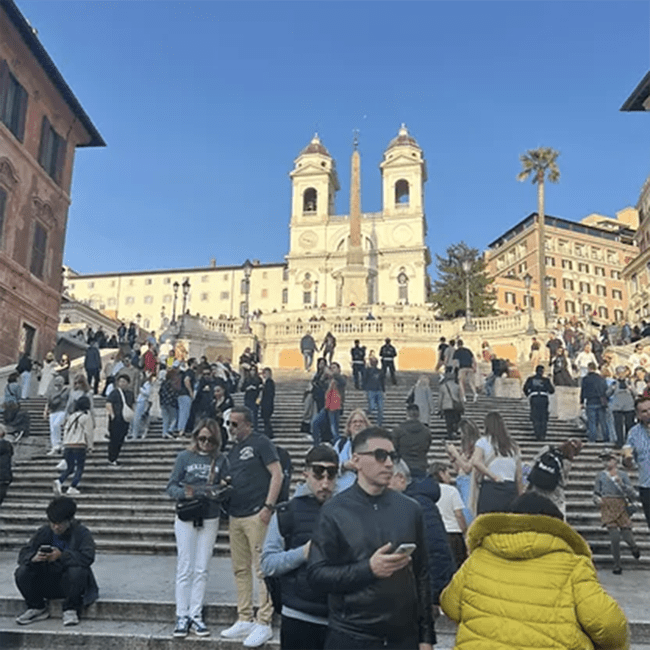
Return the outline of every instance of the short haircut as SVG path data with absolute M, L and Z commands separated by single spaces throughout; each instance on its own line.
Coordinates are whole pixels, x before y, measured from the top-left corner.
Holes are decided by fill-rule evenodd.
M 428 470 L 428 474 L 433 477 L 436 481 L 440 482 L 440 477 L 443 472 L 448 471 L 451 467 L 447 464 L 442 462 L 433 462 L 430 466 Z
M 589 362 L 587 367 L 589 371 L 595 371 L 597 368 L 596 363 L 592 362 Z
M 125 374 L 119 374 L 117 378 L 118 381 L 121 378 L 127 379 L 125 380 L 130 383 L 130 379 L 129 375 Z
M 393 466 L 393 475 L 402 474 L 404 477 L 407 485 L 411 483 L 412 479 L 411 472 L 407 463 L 403 459 L 399 459 Z
M 537 365 L 535 369 L 535 372 L 538 374 L 543 374 L 543 373 L 545 369 L 543 365 Z
M 333 463 L 337 465 L 339 464 L 339 457 L 336 451 L 328 444 L 321 444 L 310 448 L 305 458 L 305 465 L 308 467 L 314 463 L 321 462 Z
M 635 402 L 635 409 L 638 409 L 639 405 L 643 403 L 644 402 L 650 401 L 650 395 L 641 395 Z
M 81 395 L 76 401 L 74 405 L 74 411 L 88 412 L 91 408 L 90 401 L 89 397 L 85 395 Z
M 463 346 L 463 340 L 458 338 L 456 342 L 459 347 L 462 346 Z
M 352 454 L 362 448 L 366 447 L 369 440 L 374 439 L 386 439 L 392 442 L 393 440 L 391 434 L 384 428 L 376 426 L 371 426 L 359 432 L 352 442 Z
M 13 372 L 9 374 L 8 379 L 8 383 L 12 383 L 17 382 L 20 376 L 21 375 L 17 372 Z
M 47 507 L 46 512 L 49 521 L 53 523 L 60 523 L 72 519 L 76 512 L 77 506 L 73 499 L 66 496 L 59 496 L 52 500 Z
M 269 367 L 264 367 L 263 370 L 263 372 L 266 372 L 270 375 L 268 376 L 272 376 L 272 369 Z
M 414 403 L 411 403 L 407 405 L 406 410 L 408 414 L 416 416 L 419 416 L 420 410 L 418 405 Z
M 234 406 L 231 410 L 231 414 L 236 413 L 243 415 L 245 421 L 251 424 L 253 423 L 253 416 L 252 412 L 248 407 L 244 406 Z
M 544 515 L 557 518 L 563 521 L 564 517 L 556 505 L 547 498 L 536 492 L 528 491 L 522 495 L 514 499 L 508 508 L 508 512 L 521 514 Z

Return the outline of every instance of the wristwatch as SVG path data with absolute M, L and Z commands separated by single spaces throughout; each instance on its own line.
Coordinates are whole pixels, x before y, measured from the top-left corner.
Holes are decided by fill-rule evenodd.
M 264 503 L 263 508 L 265 508 L 269 510 L 270 512 L 274 512 L 275 510 L 275 506 L 272 504 L 268 503 Z

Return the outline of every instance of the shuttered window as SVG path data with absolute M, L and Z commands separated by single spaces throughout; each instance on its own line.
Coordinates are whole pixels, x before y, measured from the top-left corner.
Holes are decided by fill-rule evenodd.
M 41 138 L 39 150 L 39 163 L 48 174 L 56 183 L 60 184 L 62 176 L 63 167 L 65 162 L 66 147 L 66 143 L 64 139 L 56 133 L 46 116 L 44 115 L 42 125 Z
M 0 63 L 0 119 L 20 142 L 23 142 L 24 136 L 28 96 L 26 91 L 10 71 L 5 60 Z
M 2 243 L 4 238 L 4 230 L 5 212 L 7 200 L 7 193 L 0 187 L 0 248 L 2 247 Z
M 34 226 L 34 231 L 30 269 L 31 273 L 37 277 L 42 279 L 44 274 L 45 263 L 47 244 L 47 230 L 37 221 Z

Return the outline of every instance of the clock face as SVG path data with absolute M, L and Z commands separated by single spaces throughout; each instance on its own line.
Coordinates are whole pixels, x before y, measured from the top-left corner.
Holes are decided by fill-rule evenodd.
M 318 237 L 316 233 L 312 231 L 305 231 L 300 235 L 299 240 L 300 245 L 304 248 L 313 248 L 316 244 L 318 240 Z

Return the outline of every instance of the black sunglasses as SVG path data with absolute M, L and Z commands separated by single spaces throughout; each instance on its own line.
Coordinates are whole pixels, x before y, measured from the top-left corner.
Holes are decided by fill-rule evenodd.
M 216 439 L 212 437 L 200 436 L 197 439 L 199 443 L 205 443 L 213 445 L 216 445 L 217 443 Z
M 309 466 L 312 471 L 314 476 L 317 480 L 321 480 L 324 476 L 326 472 L 328 480 L 334 480 L 338 472 L 338 468 L 335 466 L 329 466 L 314 464 Z
M 393 463 L 399 462 L 400 457 L 397 451 L 388 451 L 382 448 L 378 448 L 372 451 L 360 452 L 354 452 L 359 455 L 363 455 L 374 456 L 375 460 L 379 462 L 385 462 L 389 457 Z

